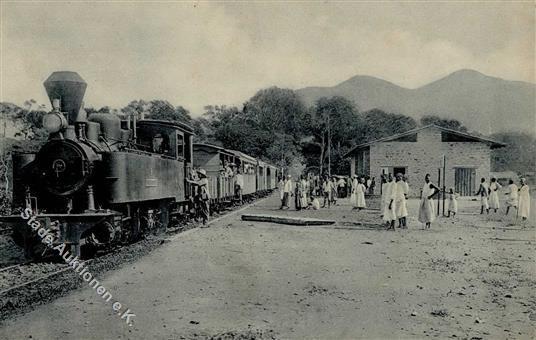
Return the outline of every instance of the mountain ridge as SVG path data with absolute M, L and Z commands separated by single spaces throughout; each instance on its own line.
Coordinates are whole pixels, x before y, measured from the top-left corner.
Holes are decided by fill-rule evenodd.
M 462 69 L 451 73 L 446 76 L 416 88 L 407 88 L 376 77 L 365 75 L 356 75 L 334 86 L 309 86 L 295 91 L 302 98 L 307 105 L 312 105 L 320 97 L 342 96 L 350 100 L 354 101 L 360 111 L 367 111 L 375 108 L 394 113 L 404 114 L 419 120 L 422 116 L 430 114 L 446 118 L 459 120 L 470 129 L 489 134 L 508 131 L 536 132 L 536 104 L 535 100 L 536 84 L 522 81 L 508 80 L 487 75 L 475 70 L 467 69 Z

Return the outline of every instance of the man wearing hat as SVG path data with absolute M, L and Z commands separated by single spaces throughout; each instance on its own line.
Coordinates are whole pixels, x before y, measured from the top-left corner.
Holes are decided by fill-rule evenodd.
M 209 219 L 210 205 L 210 194 L 208 188 L 208 181 L 205 169 L 197 169 L 197 174 L 200 180 L 193 180 L 187 179 L 188 182 L 194 185 L 198 186 L 197 194 L 196 198 L 197 204 L 199 208 L 199 212 L 201 216 L 203 221 L 203 225 L 206 225 Z
M 282 204 L 280 208 L 281 209 L 285 208 L 288 209 L 290 208 L 290 197 L 292 194 L 292 186 L 291 175 L 288 175 L 284 185 L 283 192 L 283 197 Z

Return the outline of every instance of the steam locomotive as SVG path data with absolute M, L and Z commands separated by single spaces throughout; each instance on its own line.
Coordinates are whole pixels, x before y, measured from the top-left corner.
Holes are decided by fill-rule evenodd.
M 255 194 L 272 190 L 276 185 L 275 177 L 279 170 L 275 167 L 238 152 L 211 146 L 207 147 L 213 151 L 212 158 L 196 159 L 194 151 L 203 149 L 193 143 L 193 130 L 188 124 L 150 119 L 137 120 L 135 115 L 122 120 L 116 114 L 104 113 L 86 114 L 82 102 L 87 86 L 86 82 L 75 72 L 54 72 L 43 84 L 54 109 L 43 117 L 43 127 L 49 132 L 49 139 L 37 153 L 13 153 L 13 212 L 30 208 L 37 219 L 56 238 L 56 242 L 68 245 L 72 254 L 81 255 L 81 245 L 91 253 L 98 249 L 131 242 L 169 224 L 171 216 L 185 214 L 191 210 L 191 197 L 195 190 L 186 179 L 192 175 L 194 166 L 229 165 L 245 174 L 248 185 L 246 194 Z M 15 243 L 24 249 L 27 258 L 39 258 L 46 247 L 17 213 L 0 218 L 0 223 L 11 226 Z M 212 203 L 218 208 L 234 199 L 235 178 L 210 170 L 208 174 Z

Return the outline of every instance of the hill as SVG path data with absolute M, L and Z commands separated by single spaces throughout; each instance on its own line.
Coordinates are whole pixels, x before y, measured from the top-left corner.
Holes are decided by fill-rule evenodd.
M 436 115 L 446 118 L 459 120 L 470 129 L 488 134 L 499 132 L 511 131 L 536 132 L 536 84 L 518 81 L 511 81 L 485 75 L 473 70 L 459 70 L 441 79 L 415 89 L 408 89 L 384 80 L 368 76 L 356 76 L 332 87 L 309 87 L 297 90 L 297 94 L 304 100 L 307 105 L 311 105 L 320 97 L 342 96 L 355 102 L 361 112 L 376 108 L 389 112 L 405 114 L 418 120 L 425 115 Z

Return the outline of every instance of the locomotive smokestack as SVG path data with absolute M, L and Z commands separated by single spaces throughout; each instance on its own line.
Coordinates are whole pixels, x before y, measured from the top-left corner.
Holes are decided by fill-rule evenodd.
M 81 107 L 87 84 L 76 72 L 65 71 L 53 72 L 44 83 L 47 94 L 52 104 L 54 104 L 54 99 L 59 99 L 60 103 L 60 111 L 67 113 L 68 124 L 72 125 L 80 120 L 78 116 Z

